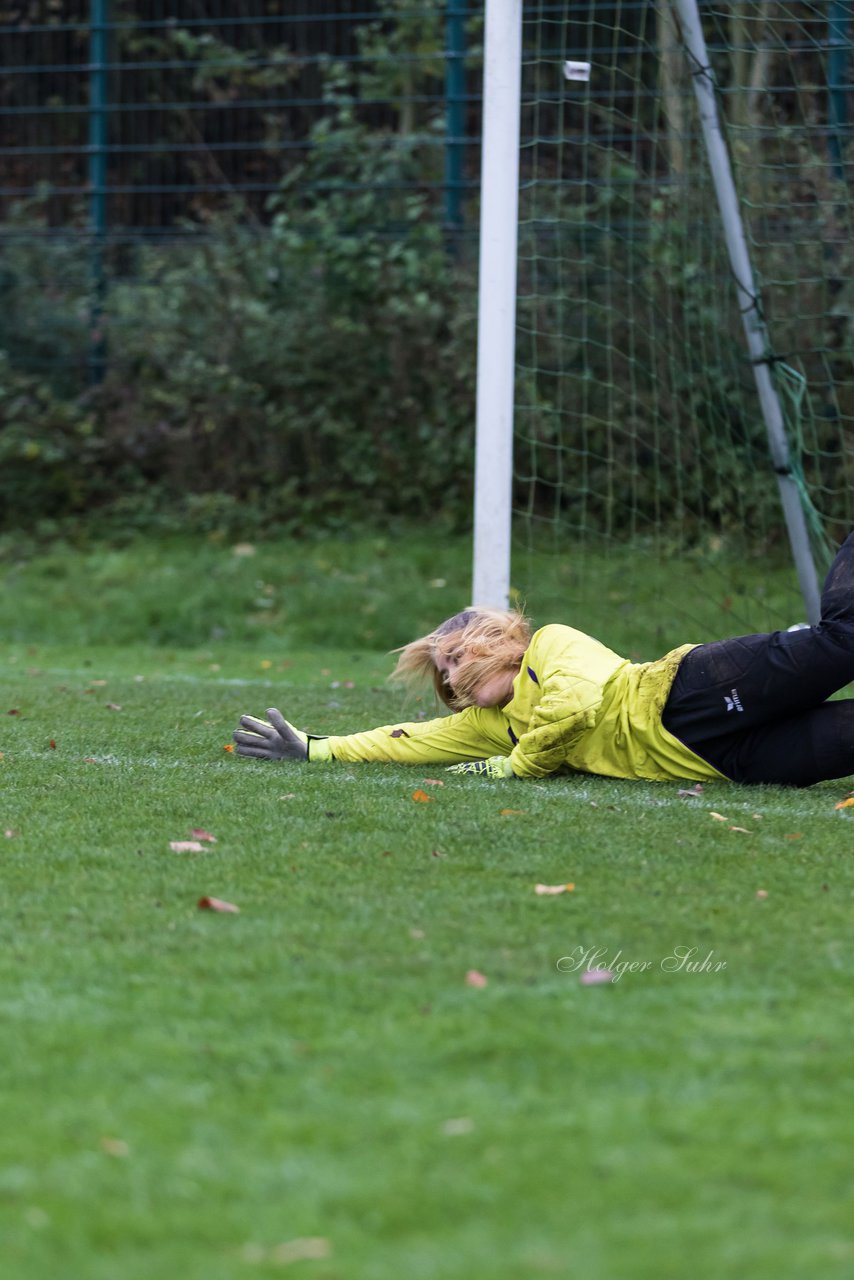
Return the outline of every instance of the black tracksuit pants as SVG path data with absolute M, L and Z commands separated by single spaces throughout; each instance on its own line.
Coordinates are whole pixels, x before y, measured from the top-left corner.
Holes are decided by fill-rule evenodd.
M 820 624 L 805 630 L 751 635 L 702 645 L 689 652 L 681 663 L 663 713 L 664 728 L 732 781 L 800 786 L 854 774 L 854 699 L 827 701 L 828 697 L 854 680 L 854 534 L 850 535 L 836 556 L 823 587 Z

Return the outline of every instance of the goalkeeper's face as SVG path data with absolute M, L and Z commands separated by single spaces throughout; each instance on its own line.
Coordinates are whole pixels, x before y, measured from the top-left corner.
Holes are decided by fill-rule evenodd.
M 449 654 L 436 653 L 434 661 L 443 683 L 452 696 L 450 700 L 457 709 L 462 709 L 466 706 L 491 707 L 504 705 L 511 699 L 516 670 L 506 670 L 485 674 L 482 679 L 471 682 L 471 656 L 462 648 Z

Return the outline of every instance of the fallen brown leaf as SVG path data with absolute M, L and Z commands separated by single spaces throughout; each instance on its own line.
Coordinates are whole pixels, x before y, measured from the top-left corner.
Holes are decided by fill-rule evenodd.
M 499 816 L 520 816 L 525 815 L 527 811 L 509 808 L 504 808 L 499 811 Z
M 328 1258 L 332 1252 L 332 1245 L 328 1239 L 317 1237 L 306 1237 L 279 1244 L 272 1249 L 269 1254 L 269 1260 L 282 1265 L 287 1265 L 304 1260 L 318 1260 Z
M 216 912 L 227 913 L 239 913 L 239 907 L 226 901 L 214 897 L 204 896 L 198 900 L 198 908 L 212 910 Z
M 234 744 L 229 743 L 224 745 L 223 750 L 229 753 L 233 753 L 235 749 Z
M 678 789 L 677 794 L 680 797 L 700 797 L 703 793 L 704 789 L 701 783 L 697 783 L 693 788 Z
M 726 822 L 730 820 L 723 815 L 714 811 L 708 811 L 711 818 L 717 821 Z
M 111 702 L 107 702 L 109 703 L 105 704 L 106 708 L 113 711 L 118 712 L 122 710 L 122 705 Z
M 834 810 L 840 810 L 854 806 L 854 797 L 851 797 L 839 802 L 834 805 Z
M 435 798 L 429 795 L 421 789 L 416 789 L 412 794 L 412 799 L 417 802 L 422 803 L 428 803 L 433 801 Z
M 189 840 L 185 841 L 173 841 L 169 843 L 170 849 L 175 852 L 204 852 L 204 847 L 198 840 Z
M 55 739 L 51 739 L 49 742 L 49 747 L 52 749 L 56 749 L 56 743 Z
M 474 970 L 470 970 L 466 972 L 465 981 L 466 985 L 480 989 L 485 987 L 489 981 L 481 972 Z
M 459 1136 L 467 1134 L 473 1131 L 475 1126 L 471 1118 L 467 1117 L 458 1117 L 449 1119 L 443 1122 L 441 1129 L 442 1133 L 449 1136 Z
M 739 826 L 730 826 L 729 829 L 730 831 L 742 833 L 750 833 L 749 829 Z
M 129 1154 L 129 1145 L 123 1140 L 107 1136 L 103 1136 L 100 1141 L 101 1149 L 108 1155 L 118 1158 L 126 1158 Z
M 432 778 L 427 778 L 423 780 L 425 786 L 433 786 L 444 787 L 445 783 L 441 780 Z
M 214 835 L 204 829 L 198 828 L 193 828 L 191 831 L 191 837 L 195 840 L 211 843 L 216 843 L 217 839 Z
M 574 891 L 575 883 L 569 883 L 554 885 L 548 885 L 539 883 L 534 886 L 535 893 L 539 895 L 556 895 L 561 893 Z

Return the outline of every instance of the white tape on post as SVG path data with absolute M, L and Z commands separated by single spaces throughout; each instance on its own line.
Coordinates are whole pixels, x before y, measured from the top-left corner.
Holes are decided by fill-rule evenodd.
M 585 82 L 590 80 L 591 66 L 590 62 L 574 61 L 564 61 L 563 68 L 564 76 L 567 80 Z

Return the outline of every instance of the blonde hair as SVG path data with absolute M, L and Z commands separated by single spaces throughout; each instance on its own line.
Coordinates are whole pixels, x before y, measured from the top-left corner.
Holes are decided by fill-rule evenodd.
M 439 699 L 455 712 L 473 704 L 477 690 L 495 676 L 517 671 L 531 638 L 531 624 L 520 611 L 473 607 L 454 615 L 428 634 L 394 651 L 400 655 L 391 679 L 412 686 L 430 678 Z M 437 655 L 457 658 L 453 690 L 446 682 L 435 661 Z

